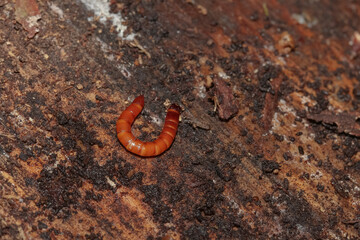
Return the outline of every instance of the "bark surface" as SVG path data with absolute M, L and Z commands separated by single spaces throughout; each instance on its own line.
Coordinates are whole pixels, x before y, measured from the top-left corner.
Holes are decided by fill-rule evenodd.
M 296 239 L 359 239 L 360 225 L 360 55 L 360 3 L 356 1 L 282 1 L 206 1 L 142 1 L 58 0 L 54 1 L 16 0 L 2 0 L 0 7 L 0 239 Z M 182 107 L 181 120 L 176 138 L 169 150 L 156 158 L 141 158 L 126 151 L 117 140 L 115 126 L 117 118 L 133 99 L 141 94 L 145 95 L 145 107 L 132 128 L 134 135 L 145 142 L 156 139 L 162 128 L 168 106 L 174 102 Z

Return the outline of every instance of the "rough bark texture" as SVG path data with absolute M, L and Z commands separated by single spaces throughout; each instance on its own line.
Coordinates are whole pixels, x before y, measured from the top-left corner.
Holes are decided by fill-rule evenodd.
M 359 130 L 360 84 L 360 36 L 360 3 L 356 1 L 334 1 L 270 0 L 237 1 L 203 0 L 189 1 L 113 0 L 108 3 L 112 16 L 123 16 L 126 30 L 112 24 L 115 20 L 98 16 L 82 3 L 91 1 L 19 1 L 2 0 L 0 6 L 0 239 L 314 239 L 360 239 L 360 139 L 356 134 Z M 159 157 L 143 159 L 127 152 L 116 139 L 115 126 L 118 115 L 139 94 L 145 94 L 145 108 L 133 126 L 133 133 L 146 142 L 156 138 L 161 129 L 167 105 L 174 101 L 183 108 L 182 119 L 175 141 L 170 149 Z

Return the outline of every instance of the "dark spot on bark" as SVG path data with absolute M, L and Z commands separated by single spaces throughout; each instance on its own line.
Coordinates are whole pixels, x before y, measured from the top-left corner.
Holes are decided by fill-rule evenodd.
M 360 85 L 356 85 L 358 86 L 355 86 L 353 90 L 353 94 L 355 98 L 355 99 L 360 100 Z
M 244 136 L 242 137 L 247 136 L 248 132 L 249 131 L 245 128 L 243 128 L 242 130 L 241 128 L 240 135 L 240 136 Z
M 277 162 L 268 160 L 263 160 L 261 163 L 261 168 L 264 174 L 265 173 L 271 173 L 276 169 L 280 169 L 280 165 Z
M 347 88 L 342 88 L 342 87 L 338 90 L 337 95 L 338 99 L 345 102 L 349 102 L 351 100 L 351 96 L 349 94 L 349 89 Z
M 33 91 L 26 93 L 26 99 L 28 104 L 32 106 L 37 105 L 45 106 L 46 98 L 42 96 L 39 92 Z
M 209 239 L 209 236 L 206 230 L 206 228 L 200 225 L 191 225 L 184 233 L 185 238 L 191 240 L 204 240 Z
M 257 74 L 259 83 L 259 87 L 260 91 L 265 92 L 269 92 L 271 93 L 273 89 L 272 88 L 270 81 L 270 80 L 275 78 L 277 77 L 279 73 L 279 69 L 275 67 L 272 65 L 267 64 L 267 65 L 261 67 L 258 72 Z
M 93 108 L 97 107 L 96 106 L 96 103 L 93 102 L 89 100 L 87 102 L 86 100 L 86 105 L 88 109 Z
M 64 112 L 60 111 L 58 111 L 56 116 L 57 120 L 60 125 L 66 125 L 69 121 L 68 117 L 67 116 Z
M 27 177 L 23 180 L 25 180 L 25 184 L 27 187 L 31 186 L 35 186 L 34 185 L 36 182 L 36 180 L 32 178 Z
M 296 139 L 294 137 L 290 136 L 288 137 L 291 142 L 295 142 Z
M 28 161 L 26 160 L 30 157 L 27 155 L 23 152 L 21 152 L 19 156 L 20 160 L 24 161 Z
M 304 150 L 302 146 L 298 146 L 298 150 L 300 155 L 304 155 Z
M 76 141 L 70 137 L 67 137 L 62 140 L 65 150 L 69 150 L 74 149 L 76 145 Z
M 289 152 L 285 152 L 283 155 L 284 160 L 287 161 L 292 159 L 292 154 Z
M 46 240 L 51 240 L 51 237 L 49 232 L 44 232 L 40 233 L 40 235 L 41 239 Z
M 319 185 L 318 183 L 316 187 L 318 191 L 323 192 L 325 188 L 324 185 L 323 185 L 319 183 Z
M 48 227 L 46 224 L 41 221 L 38 221 L 38 229 L 41 230 L 49 228 Z
M 273 133 L 274 136 L 277 141 L 282 142 L 284 140 L 284 136 L 282 135 L 276 134 L 278 133 Z
M 92 190 L 88 190 L 87 192 L 86 190 L 85 200 L 92 200 L 98 202 L 102 200 L 103 196 L 102 194 L 95 194 Z
M 333 144 L 332 146 L 332 150 L 334 150 L 335 151 L 340 149 L 340 145 L 336 144 Z
M 348 197 L 349 199 L 350 187 L 344 180 L 338 180 L 334 178 L 331 181 L 331 183 L 335 190 L 337 194 L 338 194 L 342 197 L 347 199 Z
M 45 118 L 42 111 L 41 110 L 41 109 L 36 106 L 32 106 L 31 110 L 29 114 L 29 116 L 35 120 L 40 121 L 44 121 L 45 119 Z

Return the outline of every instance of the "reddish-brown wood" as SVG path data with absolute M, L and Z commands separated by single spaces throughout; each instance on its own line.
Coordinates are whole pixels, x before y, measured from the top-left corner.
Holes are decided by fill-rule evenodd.
M 13 1 L 0 1 L 0 239 L 230 239 L 360 239 L 360 139 L 358 134 L 360 105 L 360 1 L 271 1 L 267 0 L 237 1 L 127 1 L 123 0 L 101 1 L 33 1 L 20 0 L 32 5 L 24 9 Z M 148 110 L 141 137 L 161 130 L 154 121 L 166 100 L 181 104 L 182 110 L 176 140 L 168 151 L 154 158 L 143 159 L 124 150 L 116 137 L 114 128 L 121 111 L 128 107 L 119 104 L 140 92 L 155 102 L 146 106 Z M 25 15 L 31 9 L 38 9 L 38 13 Z M 37 27 L 32 32 L 27 23 Z

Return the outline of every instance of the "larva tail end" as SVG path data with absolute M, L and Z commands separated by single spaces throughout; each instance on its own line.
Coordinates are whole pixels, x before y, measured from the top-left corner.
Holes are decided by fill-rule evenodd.
M 171 109 L 172 109 L 178 112 L 179 114 L 181 111 L 180 105 L 179 107 L 177 104 L 173 104 L 168 108 Z
M 136 97 L 133 102 L 134 103 L 141 105 L 143 108 L 144 104 L 144 97 L 145 96 L 141 95 L 137 97 Z

